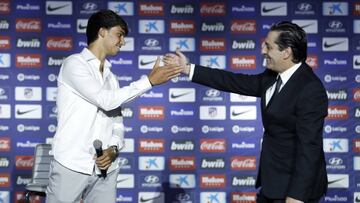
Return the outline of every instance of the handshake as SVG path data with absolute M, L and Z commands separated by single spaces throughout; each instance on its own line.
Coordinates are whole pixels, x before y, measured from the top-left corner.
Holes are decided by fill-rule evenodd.
M 160 66 L 160 58 L 158 57 L 152 70 L 148 76 L 150 82 L 153 86 L 161 84 L 166 82 L 173 78 L 178 76 L 182 73 L 186 74 L 188 75 L 190 71 L 190 65 L 187 60 L 187 59 L 184 54 L 179 51 L 181 50 L 176 50 L 175 54 L 171 53 L 169 53 L 164 56 L 162 60 L 163 60 L 164 66 Z

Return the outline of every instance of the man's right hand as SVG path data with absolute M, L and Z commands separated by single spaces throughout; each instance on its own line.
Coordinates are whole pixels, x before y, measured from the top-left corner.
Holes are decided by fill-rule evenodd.
M 183 70 L 183 68 L 176 64 L 166 64 L 163 66 L 159 66 L 160 62 L 160 58 L 158 57 L 154 66 L 152 70 L 148 76 L 150 82 L 153 86 L 161 84 L 166 82 L 175 77 L 179 76 Z
M 176 54 L 170 53 L 166 54 L 163 58 L 163 61 L 165 65 L 177 65 L 183 68 L 182 74 L 183 73 L 188 75 L 190 72 L 190 65 L 188 64 L 186 56 L 178 49 L 177 49 L 175 53 Z

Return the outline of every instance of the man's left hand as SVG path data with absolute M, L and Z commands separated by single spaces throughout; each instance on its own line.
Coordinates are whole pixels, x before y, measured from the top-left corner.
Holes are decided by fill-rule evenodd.
M 286 197 L 286 199 L 285 203 L 304 203 L 304 202 L 290 197 Z
M 112 147 L 110 147 L 105 150 L 103 150 L 103 155 L 99 157 L 96 158 L 96 164 L 100 170 L 107 170 L 115 159 L 116 159 L 117 155 Z

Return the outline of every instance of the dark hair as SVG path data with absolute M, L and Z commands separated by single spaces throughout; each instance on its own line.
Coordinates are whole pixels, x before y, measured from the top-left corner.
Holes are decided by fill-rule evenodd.
M 109 29 L 116 26 L 120 26 L 125 33 L 125 37 L 128 33 L 128 27 L 126 22 L 117 14 L 114 11 L 110 10 L 101 10 L 91 15 L 88 21 L 87 28 L 86 27 L 87 44 L 89 45 L 93 42 L 98 38 L 98 32 L 100 28 L 104 28 Z
M 280 52 L 281 51 L 289 47 L 291 48 L 293 53 L 293 57 L 292 62 L 297 63 L 306 61 L 307 55 L 307 40 L 305 31 L 299 26 L 296 24 L 287 21 L 283 21 L 273 25 L 270 29 L 270 31 L 276 31 L 281 33 L 279 35 L 275 42 L 279 47 Z

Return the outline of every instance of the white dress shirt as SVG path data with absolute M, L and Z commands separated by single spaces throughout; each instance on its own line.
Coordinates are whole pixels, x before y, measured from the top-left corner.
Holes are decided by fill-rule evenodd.
M 119 106 L 135 98 L 153 87 L 147 77 L 145 77 L 132 83 L 128 86 L 120 88 L 117 79 L 110 69 L 112 65 L 105 59 L 103 75 L 99 72 L 100 62 L 86 47 L 80 53 L 71 55 L 65 59 L 59 73 L 58 80 L 58 93 L 57 97 L 58 117 L 58 124 L 56 133 L 53 142 L 53 152 L 55 160 L 64 166 L 75 171 L 87 174 L 92 174 L 95 166 L 93 141 L 97 139 L 101 140 L 103 144 L 101 148 L 105 149 L 115 144 L 120 150 L 123 146 L 123 138 L 124 128 L 122 118 L 119 113 Z M 108 170 L 110 172 L 118 167 L 118 163 L 116 160 Z M 98 167 L 94 169 L 99 173 Z

